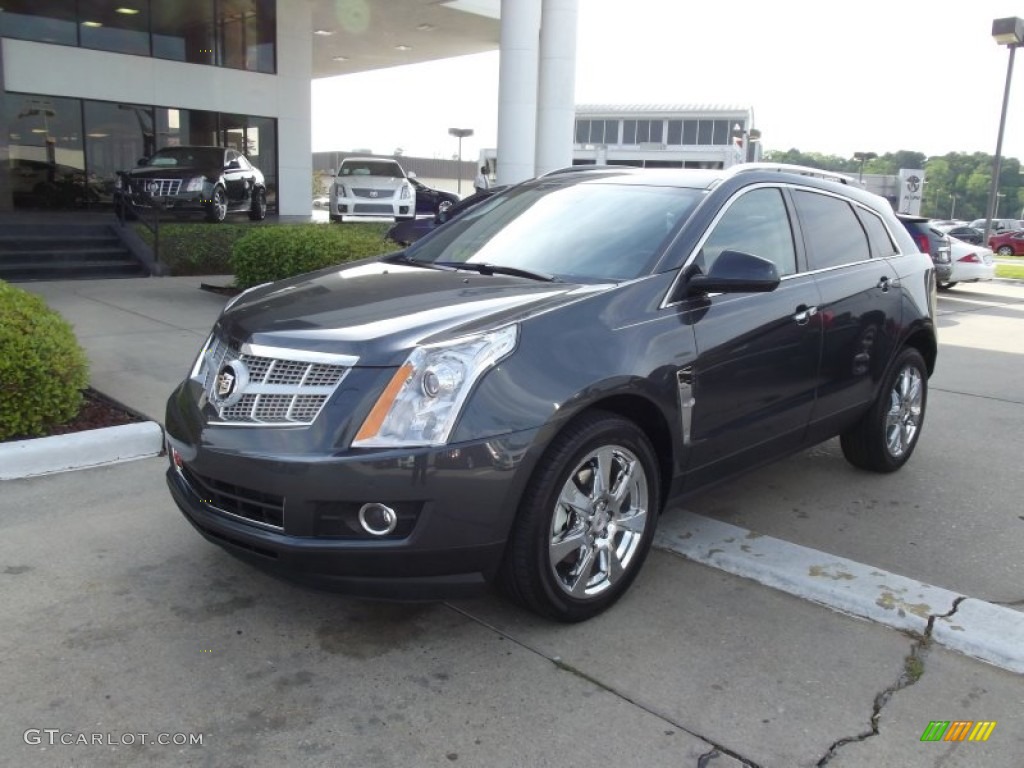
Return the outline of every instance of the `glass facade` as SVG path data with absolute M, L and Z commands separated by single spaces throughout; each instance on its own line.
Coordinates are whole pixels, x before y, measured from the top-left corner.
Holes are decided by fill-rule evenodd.
M 0 18 L 0 36 L 49 43 L 76 46 L 125 54 L 133 54 L 193 63 L 269 73 L 276 73 L 276 3 L 272 0 L 4 0 Z
M 274 118 L 101 101 L 51 97 L 30 94 L 4 93 L 0 109 L 7 128 L 8 162 L 0 171 L 7 174 L 7 185 L 0 185 L 0 189 L 9 189 L 14 208 L 77 208 L 110 205 L 117 171 L 133 167 L 138 160 L 167 145 L 214 145 L 236 148 L 266 175 L 269 207 L 276 208 L 277 168 L 277 126 Z

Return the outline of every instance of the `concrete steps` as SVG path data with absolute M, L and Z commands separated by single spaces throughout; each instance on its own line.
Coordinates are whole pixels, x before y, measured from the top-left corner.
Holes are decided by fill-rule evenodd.
M 89 223 L 73 223 L 49 222 L 45 224 L 0 223 L 0 279 L 11 282 L 46 280 L 131 277 L 147 276 L 150 271 L 132 253 L 123 242 L 114 226 L 105 222 Z

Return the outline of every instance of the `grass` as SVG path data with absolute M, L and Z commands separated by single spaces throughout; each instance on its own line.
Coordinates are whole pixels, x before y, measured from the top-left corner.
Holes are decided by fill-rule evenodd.
M 1024 263 L 1020 264 L 996 264 L 996 276 L 1002 278 L 1024 279 Z

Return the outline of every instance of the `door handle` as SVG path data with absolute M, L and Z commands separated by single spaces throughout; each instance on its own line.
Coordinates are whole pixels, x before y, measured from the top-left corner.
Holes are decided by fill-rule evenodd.
M 890 287 L 895 288 L 900 287 L 900 280 L 897 278 L 890 278 L 887 276 L 882 276 L 876 285 L 877 288 L 881 289 L 883 293 L 888 292 Z
M 800 325 L 804 325 L 807 324 L 811 317 L 815 316 L 819 309 L 815 306 L 799 305 L 793 319 Z

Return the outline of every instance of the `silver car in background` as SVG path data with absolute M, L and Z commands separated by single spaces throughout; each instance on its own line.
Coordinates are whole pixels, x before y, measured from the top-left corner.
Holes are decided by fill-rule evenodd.
M 391 217 L 398 221 L 415 218 L 416 195 L 415 189 L 401 165 L 395 160 L 368 157 L 350 157 L 342 161 L 330 191 L 329 217 L 331 221 L 342 222 L 345 216 Z

